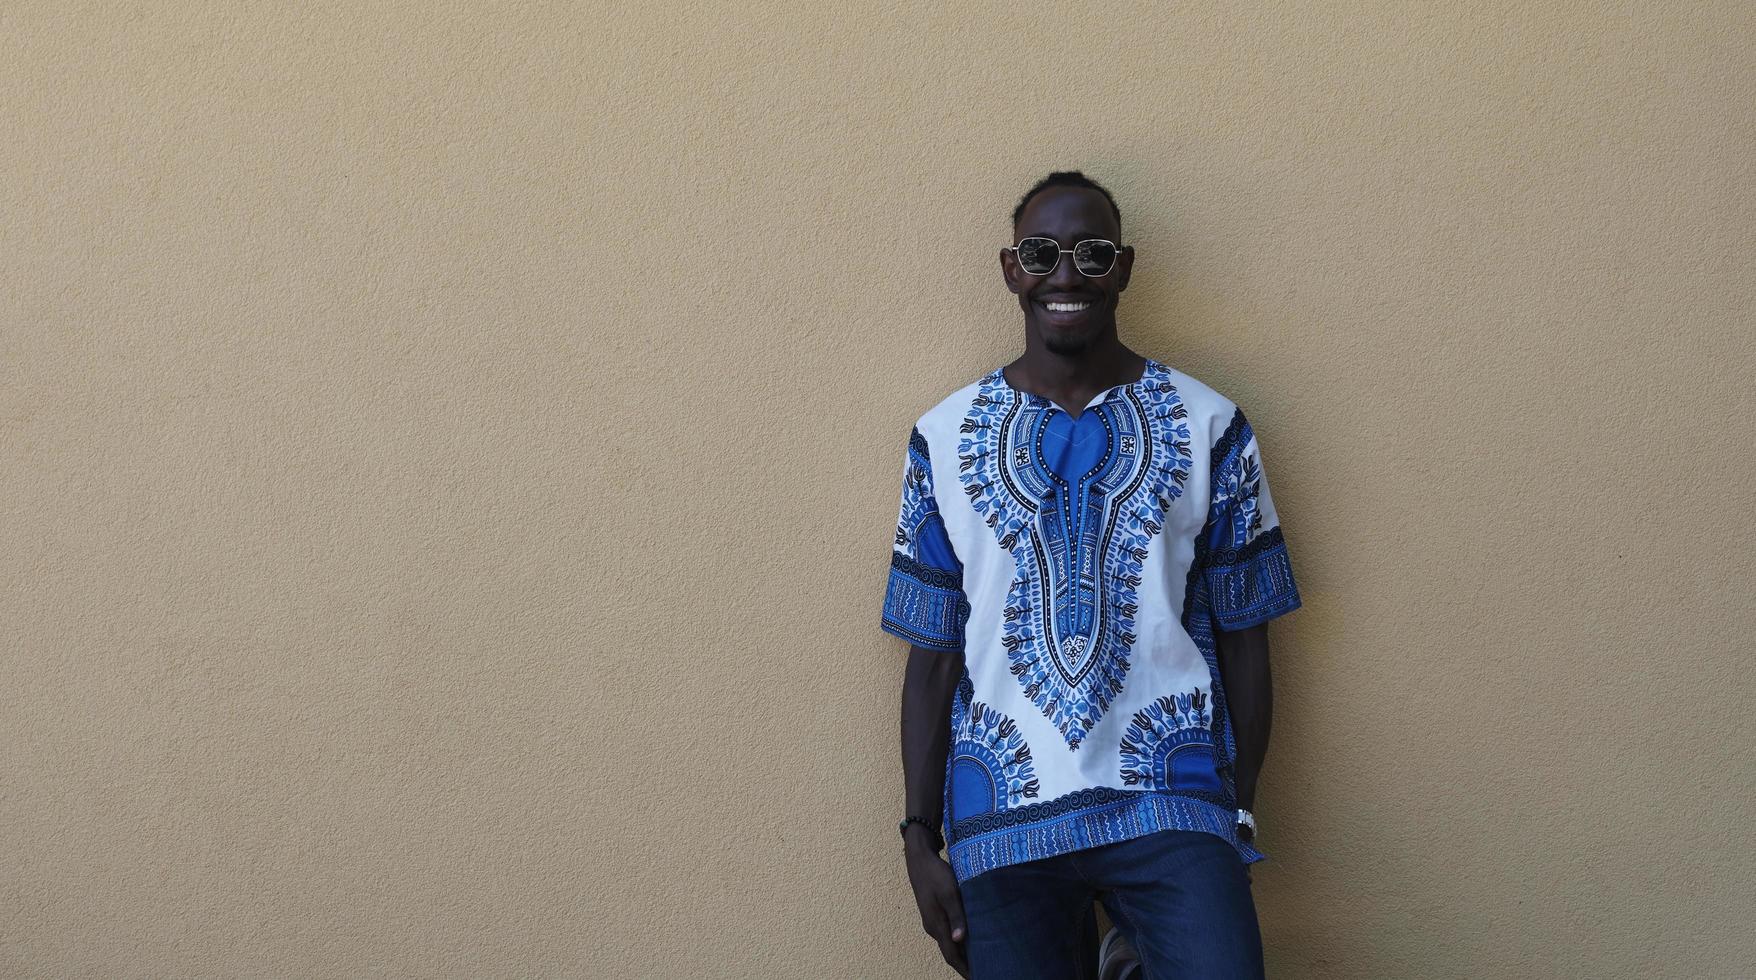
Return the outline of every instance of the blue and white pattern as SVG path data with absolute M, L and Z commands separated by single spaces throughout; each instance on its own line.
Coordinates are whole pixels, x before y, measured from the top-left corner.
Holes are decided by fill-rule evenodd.
M 1076 749 L 1122 689 L 1130 664 L 1142 570 L 1152 538 L 1163 530 L 1165 512 L 1183 493 L 1192 460 L 1190 432 L 1175 383 L 1150 366 L 1140 382 L 1087 412 L 1102 426 L 1103 447 L 1070 469 L 1048 458 L 1043 446 L 1056 422 L 1068 418 L 1044 399 L 1012 390 L 999 370 L 985 378 L 959 431 L 959 473 L 971 506 L 1015 559 L 1017 573 L 1006 598 L 1003 641 L 1022 691 L 1057 728 L 1070 749 Z
M 963 624 L 970 610 L 962 587 L 961 566 L 950 546 L 932 489 L 932 474 L 929 445 L 917 428 L 911 435 L 904 474 L 902 496 L 883 619 L 883 628 L 923 648 L 947 651 L 961 650 Z
M 966 675 L 954 696 L 951 724 L 952 745 L 948 761 L 947 817 L 953 822 L 959 819 L 1010 809 L 1038 796 L 1040 784 L 1032 763 L 1032 753 L 1013 719 L 979 700 L 973 700 L 973 689 Z
M 1162 696 L 1135 713 L 1122 739 L 1120 747 L 1120 775 L 1124 785 L 1163 789 L 1181 789 L 1217 793 L 1223 789 L 1218 775 L 1207 693 L 1198 689 L 1186 693 Z
M 947 397 L 920 418 L 910 438 L 882 626 L 918 647 L 962 656 L 964 672 L 952 706 L 952 731 L 944 782 L 947 855 L 960 881 L 1000 866 L 1171 829 L 1198 830 L 1226 838 L 1246 863 L 1264 856 L 1236 835 L 1233 767 L 1236 753 L 1216 651 L 1217 631 L 1244 629 L 1299 607 L 1300 601 L 1255 436 L 1237 406 L 1199 380 L 1151 360 L 1138 380 L 1100 392 L 1075 416 L 1038 395 L 1017 391 L 999 369 Z
M 947 853 L 954 873 L 960 881 L 998 867 L 1131 839 L 1162 830 L 1175 829 L 1211 833 L 1232 843 L 1246 863 L 1262 860 L 1264 856 L 1236 835 L 1235 808 L 1189 793 L 1094 786 L 1025 807 L 962 819 L 950 824 Z
M 1234 538 L 1247 541 L 1261 530 L 1261 516 L 1256 504 L 1260 489 L 1260 471 L 1251 457 L 1238 455 L 1236 466 L 1223 469 L 1216 479 L 1216 494 L 1233 502 L 1229 513 L 1231 530 Z
M 1240 629 L 1296 608 L 1299 600 L 1286 557 L 1285 543 L 1278 523 L 1266 531 L 1260 505 L 1266 491 L 1253 433 L 1241 410 L 1235 412 L 1213 451 L 1214 484 L 1209 522 L 1202 540 L 1206 546 L 1203 565 L 1216 618 L 1225 629 Z
M 916 429 L 911 435 L 908 461 L 904 475 L 904 490 L 895 543 L 904 548 L 912 546 L 927 529 L 928 522 L 936 513 L 936 504 L 931 493 L 929 451 L 925 440 Z

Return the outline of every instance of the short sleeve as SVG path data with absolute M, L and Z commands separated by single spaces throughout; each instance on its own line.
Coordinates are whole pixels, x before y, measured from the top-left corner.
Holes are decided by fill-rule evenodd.
M 1302 602 L 1293 576 L 1286 545 L 1263 468 L 1259 445 L 1242 411 L 1235 410 L 1230 424 L 1213 447 L 1213 492 L 1210 504 L 1204 572 L 1212 613 L 1221 630 L 1243 630 L 1299 608 Z
M 901 504 L 883 609 L 882 629 L 919 647 L 944 651 L 963 650 L 963 631 L 970 610 L 962 587 L 962 566 L 951 545 L 934 494 L 928 444 L 917 428 L 911 433 L 903 478 Z

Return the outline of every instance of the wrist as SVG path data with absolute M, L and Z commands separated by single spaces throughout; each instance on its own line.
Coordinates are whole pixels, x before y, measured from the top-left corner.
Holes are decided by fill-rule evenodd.
M 916 820 L 904 823 L 900 831 L 907 852 L 937 855 L 944 846 L 939 834 L 933 827 L 928 824 Z
M 1254 800 L 1257 787 L 1257 780 L 1254 773 L 1239 772 L 1234 783 L 1235 804 L 1239 809 L 1254 811 Z

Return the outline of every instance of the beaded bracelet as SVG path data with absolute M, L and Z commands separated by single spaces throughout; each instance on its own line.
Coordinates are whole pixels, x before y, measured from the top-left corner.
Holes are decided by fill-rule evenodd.
M 927 829 L 935 842 L 935 850 L 942 850 L 945 845 L 944 839 L 937 828 L 924 818 L 918 816 L 910 815 L 902 819 L 899 823 L 899 831 L 905 839 L 908 826 L 912 823 L 918 823 Z

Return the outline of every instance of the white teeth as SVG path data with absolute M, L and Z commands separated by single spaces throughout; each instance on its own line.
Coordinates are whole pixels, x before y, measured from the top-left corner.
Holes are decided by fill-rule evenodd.
M 1076 312 L 1084 310 L 1091 306 L 1090 302 L 1080 303 L 1059 303 L 1051 302 L 1044 305 L 1051 311 L 1058 312 Z

